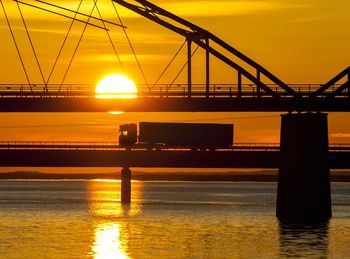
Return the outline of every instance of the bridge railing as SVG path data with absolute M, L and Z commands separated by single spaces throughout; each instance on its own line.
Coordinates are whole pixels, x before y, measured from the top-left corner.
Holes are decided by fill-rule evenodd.
M 83 142 L 45 141 L 0 141 L 0 149 L 3 150 L 114 150 L 118 151 L 127 150 L 149 150 L 147 151 L 155 150 L 192 151 L 212 151 L 212 149 L 201 149 L 203 148 L 193 149 L 186 147 L 162 146 L 161 149 L 157 146 L 151 145 L 144 143 L 137 144 L 130 147 L 121 146 L 116 142 Z M 215 149 L 217 152 L 224 151 L 280 151 L 280 143 L 251 143 L 247 142 L 245 143 L 236 143 L 230 147 Z M 338 144 L 329 144 L 329 152 L 350 152 L 350 143 L 342 143 Z
M 330 144 L 329 147 L 329 151 L 334 152 L 349 152 L 350 150 L 350 143 L 343 143 L 339 144 Z
M 122 149 L 118 143 L 112 142 L 80 142 L 78 141 L 74 142 L 68 141 L 70 142 L 60 141 L 0 141 L 0 149 L 37 149 L 41 150 L 50 149 L 86 149 L 90 150 L 99 149 Z
M 41 84 L 34 84 L 30 85 L 24 84 L 0 84 L 0 98 L 95 98 L 95 86 L 86 84 L 66 84 L 62 85 L 56 84 L 45 85 Z M 171 85 L 163 84 L 159 84 L 152 86 L 148 86 L 140 84 L 138 86 L 138 96 L 146 98 L 184 98 L 188 97 L 188 88 L 187 84 L 177 84 Z M 242 84 L 242 91 L 239 91 L 239 86 L 236 84 L 211 84 L 209 90 L 209 98 L 240 98 L 258 97 L 257 86 L 253 84 Z M 304 97 L 308 97 L 322 86 L 318 84 L 291 84 L 290 87 Z M 192 84 L 192 98 L 202 98 L 207 96 L 205 84 Z M 271 84 L 268 86 L 283 97 L 293 97 L 283 92 L 277 85 Z M 331 94 L 340 85 L 334 85 L 323 92 L 321 96 L 325 97 Z M 270 97 L 270 95 L 262 93 L 258 93 L 260 97 Z M 348 93 L 344 93 L 340 96 L 348 97 Z

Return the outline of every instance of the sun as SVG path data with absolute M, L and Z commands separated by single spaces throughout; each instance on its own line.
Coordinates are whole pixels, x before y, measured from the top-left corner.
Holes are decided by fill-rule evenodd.
M 100 81 L 97 85 L 95 91 L 95 97 L 98 98 L 136 98 L 137 96 L 137 88 L 133 81 L 127 77 L 123 75 L 119 74 L 114 74 L 107 76 Z

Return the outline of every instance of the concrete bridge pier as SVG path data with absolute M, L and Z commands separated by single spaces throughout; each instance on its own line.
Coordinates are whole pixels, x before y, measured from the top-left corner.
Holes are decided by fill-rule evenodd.
M 300 113 L 294 114 L 290 113 L 282 115 L 281 122 L 281 134 L 280 161 L 278 177 L 277 203 L 276 214 L 282 223 L 313 223 L 325 221 L 332 217 L 331 204 L 330 175 L 330 170 L 328 160 L 328 134 L 327 113 Z
M 121 203 L 124 204 L 130 204 L 131 202 L 131 171 L 129 167 L 123 167 L 121 171 Z

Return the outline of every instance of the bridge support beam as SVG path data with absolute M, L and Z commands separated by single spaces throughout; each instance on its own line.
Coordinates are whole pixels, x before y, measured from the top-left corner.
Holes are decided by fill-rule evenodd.
M 124 204 L 130 204 L 131 202 L 131 171 L 128 167 L 124 167 L 121 171 L 121 203 Z
M 296 114 L 286 114 L 282 115 L 281 126 L 281 139 L 280 162 L 278 179 L 277 202 L 276 214 L 282 223 L 314 223 L 328 220 L 332 216 L 331 205 L 330 176 L 330 170 L 328 160 L 328 135 L 327 114 L 323 113 L 300 113 Z
M 188 85 L 188 97 L 190 98 L 192 94 L 192 41 L 189 37 L 187 40 L 187 67 Z

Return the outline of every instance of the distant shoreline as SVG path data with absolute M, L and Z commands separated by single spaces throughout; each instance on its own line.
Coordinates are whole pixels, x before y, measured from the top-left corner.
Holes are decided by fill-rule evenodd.
M 147 181 L 218 181 L 237 182 L 241 181 L 252 182 L 277 182 L 277 175 L 276 171 L 263 170 L 256 172 L 238 172 L 212 173 L 208 172 L 202 173 L 176 172 L 172 173 L 166 172 L 149 173 L 145 172 L 134 172 L 132 176 L 132 180 Z M 0 173 L 0 179 L 6 180 L 17 179 L 30 180 L 28 179 L 55 180 L 65 179 L 72 180 L 88 180 L 99 179 L 120 180 L 120 173 L 80 174 L 46 173 L 21 171 L 17 172 Z M 333 172 L 331 175 L 331 182 L 350 182 L 350 172 Z

